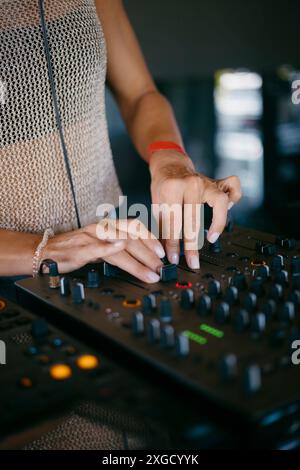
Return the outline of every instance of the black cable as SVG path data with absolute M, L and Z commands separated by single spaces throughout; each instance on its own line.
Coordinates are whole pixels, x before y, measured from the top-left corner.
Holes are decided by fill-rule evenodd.
M 78 228 L 81 228 L 81 225 L 74 186 L 72 176 L 67 150 L 65 142 L 61 119 L 59 109 L 58 103 L 55 83 L 54 76 L 52 68 L 51 57 L 48 38 L 48 33 L 45 19 L 44 4 L 44 0 L 39 0 L 40 16 L 43 35 L 43 39 L 45 52 L 47 61 L 48 74 L 51 90 L 55 112 L 56 122 L 60 137 L 61 144 L 66 168 L 69 181 L 74 202 L 75 209 Z

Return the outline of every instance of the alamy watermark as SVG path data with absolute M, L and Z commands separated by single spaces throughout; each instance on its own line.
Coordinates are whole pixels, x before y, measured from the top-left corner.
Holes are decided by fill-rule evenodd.
M 294 80 L 292 83 L 292 100 L 293 104 L 298 105 L 300 104 L 300 80 Z
M 291 360 L 294 366 L 295 365 L 299 365 L 300 363 L 300 339 L 298 340 L 294 340 L 292 344 L 292 349 L 296 350 L 292 353 Z
M 204 241 L 204 207 L 202 203 L 186 204 L 152 204 L 150 212 L 146 205 L 139 203 L 133 204 L 128 207 L 126 196 L 122 196 L 119 200 L 119 215 L 117 220 L 116 209 L 112 204 L 102 204 L 98 206 L 96 215 L 100 220 L 97 225 L 97 237 L 103 240 L 108 239 L 122 239 L 133 238 L 148 239 L 155 238 L 179 240 L 184 239 L 185 247 L 186 250 L 199 250 L 203 247 Z
M 6 345 L 4 341 L 0 340 L 0 365 L 6 365 Z

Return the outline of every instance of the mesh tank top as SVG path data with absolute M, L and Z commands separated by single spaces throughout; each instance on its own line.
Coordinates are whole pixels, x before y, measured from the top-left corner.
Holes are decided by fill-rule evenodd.
M 0 0 L 0 228 L 38 233 L 50 226 L 57 232 L 77 228 L 75 208 L 56 123 L 40 22 L 38 0 Z M 45 13 L 58 102 L 80 217 L 82 225 L 95 222 L 97 206 L 102 203 L 117 205 L 121 192 L 113 163 L 107 128 L 105 110 L 106 47 L 104 37 L 93 0 L 45 0 Z

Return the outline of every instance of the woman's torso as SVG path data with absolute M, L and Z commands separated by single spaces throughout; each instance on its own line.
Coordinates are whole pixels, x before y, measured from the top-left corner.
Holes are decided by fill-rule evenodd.
M 56 231 L 69 230 L 77 226 L 74 205 L 56 122 L 40 23 L 38 0 L 5 0 L 0 3 L 0 79 L 2 83 L 2 100 L 0 106 L 0 228 L 20 231 L 41 232 L 49 226 Z M 82 226 L 96 220 L 96 208 L 101 203 L 117 204 L 120 190 L 113 163 L 107 129 L 105 110 L 106 49 L 105 41 L 93 0 L 45 0 L 45 11 L 58 103 Z

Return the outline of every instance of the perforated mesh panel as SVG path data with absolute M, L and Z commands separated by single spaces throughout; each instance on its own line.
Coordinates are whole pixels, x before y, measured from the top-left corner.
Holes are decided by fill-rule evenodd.
M 40 22 L 38 0 L 0 0 L 0 79 L 2 83 L 0 105 L 0 227 L 20 231 L 42 232 L 46 227 L 52 227 L 56 232 L 77 228 L 74 204 L 56 125 Z M 96 221 L 96 207 L 103 202 L 117 204 L 120 190 L 113 163 L 107 129 L 104 98 L 106 67 L 106 50 L 104 37 L 93 0 L 45 0 L 45 9 L 51 54 L 59 106 L 82 225 Z

